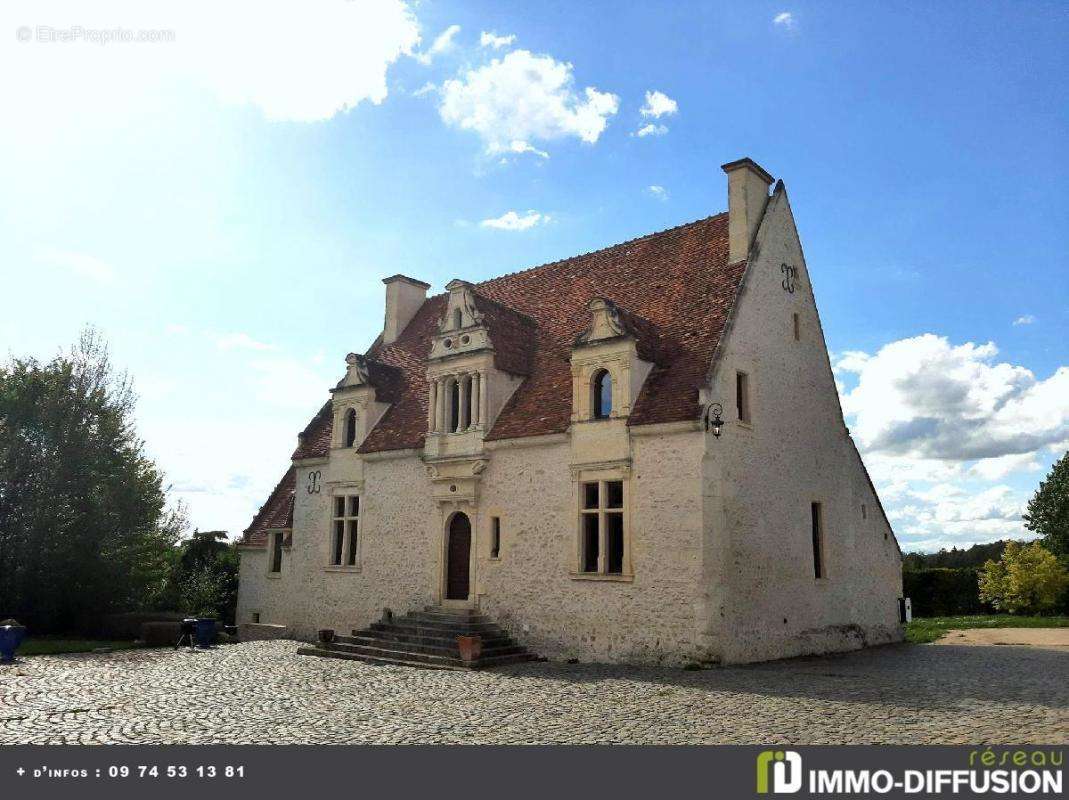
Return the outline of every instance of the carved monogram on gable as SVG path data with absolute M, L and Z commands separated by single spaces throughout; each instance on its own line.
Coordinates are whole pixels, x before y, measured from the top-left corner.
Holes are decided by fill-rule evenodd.
M 795 286 L 797 278 L 797 268 L 791 265 L 784 263 L 780 266 L 784 277 L 781 284 L 784 290 L 793 294 L 795 290 Z
M 308 473 L 308 483 L 306 488 L 307 494 L 320 493 L 321 491 L 321 471 L 317 470 Z

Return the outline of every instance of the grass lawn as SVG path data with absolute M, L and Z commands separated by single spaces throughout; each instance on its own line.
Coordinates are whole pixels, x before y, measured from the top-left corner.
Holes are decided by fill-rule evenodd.
M 914 618 L 906 629 L 906 641 L 913 643 L 929 643 L 938 639 L 951 629 L 988 628 L 1040 628 L 1069 627 L 1069 616 L 1051 616 L 1043 617 L 999 614 L 924 618 Z
M 92 640 L 56 637 L 34 637 L 25 639 L 17 651 L 16 656 L 52 655 L 56 654 L 89 652 L 98 648 L 123 649 L 129 649 L 140 646 L 137 642 L 129 641 Z

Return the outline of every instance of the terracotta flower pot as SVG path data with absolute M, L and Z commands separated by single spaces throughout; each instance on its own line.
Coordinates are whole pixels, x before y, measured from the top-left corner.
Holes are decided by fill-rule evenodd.
M 461 659 L 466 662 L 478 661 L 482 651 L 482 641 L 480 636 L 476 635 L 474 636 L 458 636 L 457 641 Z

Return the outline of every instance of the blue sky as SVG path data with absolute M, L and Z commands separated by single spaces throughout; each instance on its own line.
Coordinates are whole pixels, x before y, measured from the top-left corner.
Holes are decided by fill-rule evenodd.
M 48 357 L 90 323 L 103 332 L 139 387 L 139 428 L 197 526 L 241 531 L 284 467 L 296 435 L 342 372 L 345 352 L 365 349 L 382 326 L 383 276 L 401 272 L 441 287 L 454 277 L 476 280 L 607 245 L 724 210 L 727 190 L 719 164 L 748 154 L 788 184 L 849 420 L 906 550 L 1020 535 L 1021 505 L 1069 441 L 1069 205 L 1065 198 L 1069 137 L 1069 9 L 1063 4 L 576 3 L 364 2 L 252 3 L 14 3 L 0 10 L 0 64 L 5 118 L 0 137 L 0 266 L 6 298 L 0 336 L 4 351 Z M 153 41 L 99 41 L 115 29 Z

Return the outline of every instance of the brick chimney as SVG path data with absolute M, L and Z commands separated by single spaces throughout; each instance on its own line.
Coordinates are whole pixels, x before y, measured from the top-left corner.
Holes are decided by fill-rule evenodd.
M 387 345 L 397 339 L 425 301 L 429 284 L 401 275 L 396 275 L 382 279 L 386 287 L 385 318 L 382 341 Z
M 747 259 L 768 200 L 769 188 L 775 179 L 751 158 L 744 158 L 722 165 L 722 169 L 728 176 L 729 250 L 729 263 Z

